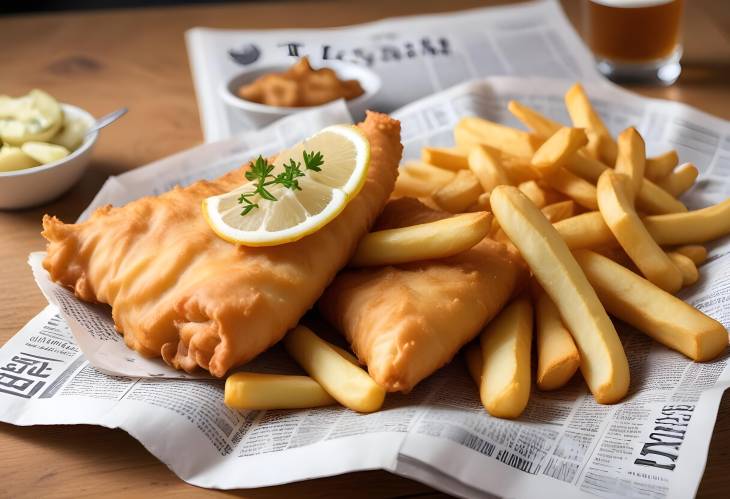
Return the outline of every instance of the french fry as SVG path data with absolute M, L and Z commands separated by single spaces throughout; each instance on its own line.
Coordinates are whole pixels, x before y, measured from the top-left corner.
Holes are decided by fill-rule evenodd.
M 651 181 L 645 178 L 642 183 L 641 190 L 637 195 L 635 203 L 637 209 L 649 214 L 665 214 L 687 212 L 686 206 L 666 191 Z
M 563 127 L 548 138 L 538 149 L 532 157 L 531 164 L 542 174 L 550 174 L 563 167 L 565 164 L 579 149 L 587 144 L 587 136 L 583 129 L 577 128 Z
M 687 211 L 686 207 L 673 196 L 654 184 L 651 180 L 657 178 L 653 173 L 669 164 L 668 173 L 676 166 L 676 151 L 671 151 L 657 157 L 646 159 L 646 177 L 642 183 L 636 202 L 638 209 L 650 214 L 658 214 L 677 213 Z M 581 86 L 576 84 L 566 95 L 566 103 L 575 127 L 589 127 L 589 123 L 598 124 L 599 135 L 604 132 L 610 138 L 608 132 L 589 102 Z M 600 161 L 598 152 L 593 157 L 579 152 L 566 161 L 566 168 L 577 176 L 594 183 L 608 166 L 604 163 L 615 164 L 615 157 L 602 158 L 605 162 Z M 551 130 L 553 134 L 561 125 L 513 101 L 511 112 L 529 128 L 533 129 L 539 138 L 547 139 Z M 594 143 L 599 141 L 594 137 Z M 569 99 L 572 107 L 568 104 Z M 609 149 L 614 147 L 609 145 Z
M 684 287 L 689 286 L 697 282 L 699 278 L 699 273 L 697 268 L 693 261 L 689 257 L 677 252 L 668 252 L 667 254 L 670 259 L 680 271 L 682 275 L 682 286 Z
M 568 170 L 580 177 L 590 182 L 595 183 L 603 172 L 609 167 L 603 163 L 585 154 L 581 151 L 580 151 L 567 160 L 565 166 Z
M 645 177 L 641 184 L 641 188 L 637 195 L 635 200 L 637 208 L 644 212 L 651 214 L 661 214 L 685 212 L 687 208 L 673 196 Z M 603 172 L 609 168 L 600 161 L 589 157 L 579 152 L 566 162 L 566 169 L 578 176 L 590 182 L 595 183 Z
M 491 416 L 503 418 L 516 418 L 524 411 L 529 399 L 531 379 L 531 361 L 532 323 L 533 311 L 529 298 L 523 296 L 516 299 L 488 324 L 480 336 L 482 359 L 480 394 L 482 403 Z
M 505 232 L 500 228 L 494 233 L 492 237 L 494 240 L 505 244 L 511 244 L 511 242 Z
M 614 245 L 618 244 L 611 231 L 605 223 L 601 214 L 597 211 L 593 211 L 574 216 L 554 223 L 554 227 L 570 249 L 589 248 L 597 248 L 609 245 Z
M 497 232 L 501 230 L 499 224 L 496 219 L 497 218 L 493 218 L 492 221 L 492 226 L 490 232 L 490 236 L 493 237 Z M 491 204 L 491 196 L 490 198 L 490 206 Z
M 494 215 L 503 230 L 518 249 L 539 282 L 558 308 L 564 323 L 573 337 L 581 357 L 581 371 L 596 400 L 600 403 L 615 403 L 627 394 L 629 383 L 629 373 L 628 362 L 615 329 L 594 291 L 560 235 L 534 205 L 516 187 L 500 186 L 493 191 L 490 199 Z
M 645 176 L 655 182 L 663 178 L 672 173 L 673 169 L 678 165 L 678 156 L 676 150 L 672 150 L 655 157 L 647 158 Z
M 464 154 L 468 154 L 474 146 L 484 145 L 484 144 L 479 133 L 465 126 L 460 126 L 457 124 L 453 131 L 454 139 L 457 150 Z
M 401 165 L 394 190 L 394 196 L 428 197 L 435 191 L 452 181 L 456 175 L 454 172 L 425 163 L 421 162 L 408 162 Z
M 586 149 L 594 159 L 599 159 L 609 165 L 614 165 L 617 157 L 617 145 L 611 136 L 608 130 L 598 114 L 593 107 L 582 86 L 576 83 L 565 93 L 565 104 L 574 126 L 578 128 L 584 128 L 588 137 L 588 143 Z
M 682 285 L 682 277 L 681 273 L 655 241 L 645 228 L 638 216 L 629 197 L 631 188 L 626 177 L 611 170 L 606 170 L 599 179 L 597 186 L 599 208 L 604 220 L 616 239 L 647 279 L 663 289 L 672 292 L 678 291 Z
M 480 207 L 482 211 L 491 211 L 490 198 L 490 193 L 481 193 L 477 201 L 477 205 Z
M 706 260 L 708 255 L 708 251 L 704 246 L 700 245 L 683 245 L 673 249 L 674 253 L 675 252 L 686 256 L 692 260 L 694 264 L 698 267 L 703 264 Z
M 234 409 L 243 410 L 300 409 L 324 406 L 335 404 L 336 400 L 325 391 L 322 386 L 309 376 L 300 376 L 238 372 L 228 377 L 225 382 L 224 401 L 227 406 Z
M 400 172 L 406 171 L 415 177 L 423 180 L 433 185 L 435 189 L 450 182 L 455 178 L 456 174 L 452 171 L 423 162 L 417 161 L 409 161 L 400 166 Z
M 541 208 L 542 212 L 551 223 L 555 223 L 562 220 L 575 216 L 576 206 L 573 200 L 565 200 L 547 205 Z
M 725 350 L 728 344 L 728 333 L 721 324 L 678 298 L 664 291 L 647 280 L 604 257 L 588 250 L 578 250 L 573 253 L 585 274 L 606 308 L 610 313 L 667 346 L 680 352 L 696 361 L 706 361 L 715 358 Z
M 504 151 L 506 153 L 520 158 L 531 159 L 541 142 L 538 138 L 527 132 L 496 123 L 477 117 L 467 117 L 460 120 L 456 126 L 454 132 L 457 144 L 460 149 L 465 147 L 469 150 L 472 146 L 481 144 Z
M 510 180 L 500 163 L 499 153 L 488 147 L 484 146 L 474 146 L 468 156 L 468 167 L 480 183 L 482 188 L 485 193 L 491 192 L 492 189 L 498 185 L 510 185 Z
M 550 187 L 572 199 L 578 204 L 590 210 L 596 210 L 598 207 L 596 196 L 596 189 L 594 185 L 579 177 L 564 168 L 561 168 L 556 171 L 545 176 L 544 180 Z
M 679 245 L 703 243 L 720 237 L 730 233 L 730 198 L 713 206 L 690 212 L 647 216 L 642 219 L 644 225 L 654 239 L 661 245 Z
M 677 169 L 669 175 L 657 181 L 657 185 L 675 197 L 678 197 L 691 188 L 699 174 L 699 170 L 691 163 L 685 163 L 677 168 Z
M 328 343 L 317 336 L 309 329 L 300 325 L 288 333 L 284 339 L 284 345 L 287 351 L 306 372 L 315 380 L 335 399 L 341 404 L 355 411 L 365 413 L 376 411 L 382 406 L 385 396 L 385 390 L 373 381 L 366 371 L 354 365 L 342 356 Z
M 360 366 L 362 364 L 357 357 L 347 350 L 334 344 L 329 345 L 339 354 L 348 361 L 356 366 Z
M 504 153 L 500 151 L 500 164 L 510 180 L 510 185 L 517 185 L 523 182 L 540 179 L 540 175 L 531 165 L 528 159 L 520 158 Z
M 597 248 L 593 250 L 597 253 L 619 264 L 636 273 L 640 273 L 639 269 L 636 266 L 631 260 L 627 253 L 619 246 L 612 246 L 610 245 Z
M 535 143 L 546 140 L 563 126 L 559 123 L 516 101 L 510 101 L 508 107 L 511 113 L 528 128 L 531 129 L 536 140 Z M 511 180 L 512 185 L 517 185 L 530 180 L 537 180 L 541 175 L 534 169 L 528 160 L 507 154 L 502 153 L 502 166 Z
M 464 211 L 471 205 L 478 200 L 479 196 L 483 191 L 479 182 L 474 174 L 469 170 L 459 170 L 452 181 L 435 191 L 432 196 L 437 205 L 442 209 L 454 213 L 460 213 Z
M 492 216 L 484 211 L 474 213 L 467 213 L 428 223 L 399 228 L 371 232 L 362 239 L 350 263 L 354 267 L 393 265 L 416 261 L 444 258 L 466 251 L 487 236 L 491 228 Z
M 466 212 L 469 213 L 485 211 L 491 211 L 489 200 L 489 193 L 482 193 L 479 197 L 476 202 L 475 202 L 466 209 Z
M 522 124 L 528 128 L 539 138 L 543 140 L 547 140 L 552 135 L 558 131 L 563 125 L 522 104 L 517 101 L 511 100 L 508 104 L 508 109 Z
M 468 168 L 467 155 L 454 148 L 424 147 L 421 151 L 421 155 L 422 161 L 445 169 L 454 170 L 458 170 Z
M 698 210 L 688 212 L 646 216 L 641 219 L 644 226 L 654 240 L 660 245 L 695 245 L 717 239 L 730 233 L 730 198 L 722 203 Z M 596 248 L 607 245 L 618 244 L 599 212 L 587 212 L 555 223 L 555 227 L 570 249 L 587 248 Z M 707 257 L 705 250 L 703 259 Z
M 464 355 L 467 369 L 470 376 L 477 386 L 478 388 L 481 386 L 482 368 L 483 363 L 482 358 L 481 348 L 478 343 L 470 343 L 464 350 Z
M 417 197 L 415 198 L 429 197 L 434 190 L 434 186 L 426 181 L 420 179 L 405 171 L 401 171 L 396 180 L 392 195 L 394 197 Z
M 542 208 L 548 204 L 548 194 L 535 180 L 529 180 L 531 181 L 524 182 L 518 185 L 519 190 L 529 198 L 538 208 Z
M 631 201 L 634 201 L 643 184 L 645 165 L 645 147 L 644 140 L 635 128 L 630 127 L 619 133 L 617 144 L 617 157 L 615 167 L 615 171 L 626 176 L 629 180 Z
M 570 333 L 564 325 L 557 308 L 545 291 L 537 285 L 534 294 L 536 313 L 536 340 L 538 361 L 536 383 L 541 390 L 555 390 L 565 385 L 576 372 L 580 364 L 580 356 Z

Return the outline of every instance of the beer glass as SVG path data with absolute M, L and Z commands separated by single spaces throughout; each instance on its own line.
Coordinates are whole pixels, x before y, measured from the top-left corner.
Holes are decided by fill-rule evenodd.
M 667 85 L 674 83 L 681 73 L 680 59 L 682 54 L 681 35 L 681 20 L 684 0 L 584 0 L 584 31 L 585 37 L 596 59 L 597 67 L 600 72 L 610 79 L 621 82 L 652 82 Z

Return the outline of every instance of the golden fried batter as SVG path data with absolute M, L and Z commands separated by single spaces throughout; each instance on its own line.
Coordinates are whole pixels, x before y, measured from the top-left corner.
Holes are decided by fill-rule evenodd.
M 475 337 L 489 320 L 495 316 L 517 288 L 521 287 L 527 277 L 527 271 L 519 256 L 500 243 L 489 239 L 485 239 L 470 250 L 448 258 L 373 269 L 345 270 L 338 275 L 319 301 L 319 308 L 325 318 L 346 336 L 358 358 L 368 366 L 368 371 L 375 381 L 390 391 L 408 392 L 420 381 L 451 360 L 463 345 Z M 376 225 L 379 230 L 429 222 L 448 217 L 448 213 L 432 210 L 413 198 L 402 198 L 389 202 Z
M 124 336 L 126 344 L 146 356 L 161 356 L 174 367 L 191 372 L 199 366 L 221 378 L 232 367 L 245 363 L 281 339 L 314 303 L 339 269 L 346 264 L 361 237 L 366 233 L 386 202 L 393 188 L 402 151 L 399 123 L 384 114 L 368 113 L 367 119 L 359 125 L 371 144 L 371 161 L 367 181 L 360 192 L 337 218 L 317 232 L 298 241 L 274 247 L 237 247 L 217 237 L 205 222 L 200 209 L 203 198 L 223 193 L 245 182 L 242 168 L 211 182 L 201 181 L 186 188 L 176 188 L 157 197 L 146 197 L 119 208 L 108 206 L 98 209 L 89 220 L 78 224 L 65 224 L 54 217 L 45 215 L 43 236 L 49 241 L 44 266 L 53 280 L 72 289 L 81 300 L 111 304 L 116 327 Z

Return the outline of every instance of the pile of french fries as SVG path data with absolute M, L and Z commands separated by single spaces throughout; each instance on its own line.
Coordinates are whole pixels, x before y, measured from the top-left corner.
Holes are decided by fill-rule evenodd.
M 683 287 L 695 284 L 707 253 L 704 243 L 730 233 L 730 200 L 692 212 L 677 198 L 693 186 L 699 171 L 690 162 L 679 166 L 676 150 L 647 159 L 644 141 L 635 128 L 627 128 L 614 139 L 578 83 L 564 95 L 572 126 L 560 124 L 513 100 L 507 108 L 529 131 L 512 128 L 475 117 L 463 118 L 454 129 L 455 148 L 423 148 L 421 160 L 403 164 L 393 197 L 413 196 L 430 206 L 453 213 L 454 217 L 426 224 L 369 233 L 362 241 L 350 265 L 360 267 L 390 265 L 448 257 L 467 250 L 487 236 L 514 246 L 532 271 L 530 287 L 517 295 L 464 351 L 467 367 L 478 388 L 482 404 L 493 417 L 517 418 L 526 407 L 531 389 L 533 334 L 537 359 L 536 384 L 540 390 L 556 390 L 567 384 L 579 369 L 597 403 L 618 403 L 628 392 L 630 376 L 626 355 L 609 314 L 695 361 L 708 361 L 725 352 L 729 335 L 721 324 L 673 295 Z M 310 376 L 279 376 L 239 373 L 228 378 L 225 402 L 232 407 L 251 409 L 316 407 L 337 402 L 358 412 L 373 412 L 382 406 L 386 394 L 348 352 L 319 338 L 310 330 L 300 325 L 283 340 L 288 352 Z

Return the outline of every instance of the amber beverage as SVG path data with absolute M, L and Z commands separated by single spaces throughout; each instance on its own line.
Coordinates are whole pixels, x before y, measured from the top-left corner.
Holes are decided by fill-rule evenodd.
M 596 58 L 599 70 L 611 79 L 623 81 L 632 80 L 653 80 L 666 84 L 673 83 L 681 71 L 679 64 L 681 53 L 681 20 L 684 0 L 587 0 L 585 8 L 585 36 Z

